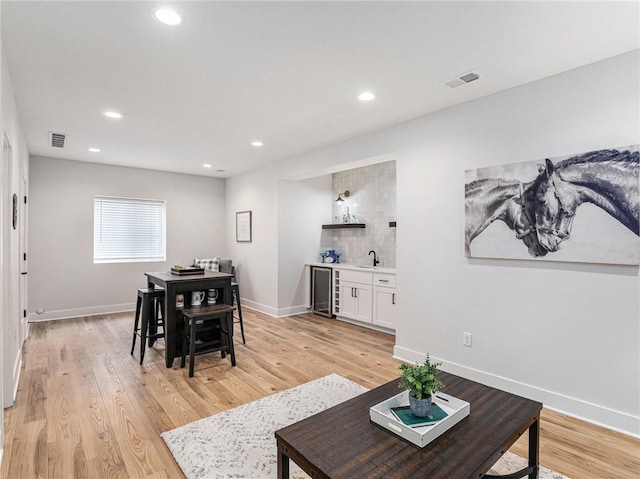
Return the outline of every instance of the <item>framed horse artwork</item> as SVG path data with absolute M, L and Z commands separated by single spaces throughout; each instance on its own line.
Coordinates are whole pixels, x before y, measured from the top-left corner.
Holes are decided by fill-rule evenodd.
M 604 149 L 576 155 L 469 170 L 465 171 L 465 251 L 467 257 L 504 258 L 635 265 L 640 264 L 640 185 L 639 144 L 630 147 Z

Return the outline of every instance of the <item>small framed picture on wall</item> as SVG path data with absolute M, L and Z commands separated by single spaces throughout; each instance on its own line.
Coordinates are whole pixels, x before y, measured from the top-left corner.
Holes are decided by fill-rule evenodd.
M 236 212 L 236 242 L 252 242 L 252 211 L 244 211 L 242 212 Z

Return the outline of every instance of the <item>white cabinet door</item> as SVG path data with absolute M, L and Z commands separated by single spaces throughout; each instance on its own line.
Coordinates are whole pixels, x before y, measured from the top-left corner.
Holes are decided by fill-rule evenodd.
M 343 317 L 353 319 L 364 322 L 372 323 L 372 286 L 342 281 L 340 285 L 340 306 L 339 315 Z
M 395 318 L 396 314 L 395 297 L 395 288 L 374 287 L 373 325 L 374 324 L 395 330 Z
M 357 284 L 355 290 L 356 300 L 357 304 L 356 319 L 363 322 L 372 323 L 372 287 L 368 285 Z
M 356 319 L 357 311 L 357 299 L 355 295 L 355 289 L 357 285 L 354 283 L 346 282 L 342 281 L 340 285 L 340 302 L 339 315 L 351 319 Z

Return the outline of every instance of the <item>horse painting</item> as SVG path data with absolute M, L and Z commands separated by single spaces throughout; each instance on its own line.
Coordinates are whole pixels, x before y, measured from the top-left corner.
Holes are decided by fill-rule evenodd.
M 535 195 L 535 212 L 537 236 L 540 243 L 547 250 L 551 252 L 558 250 L 562 242 L 570 238 L 573 219 L 579 206 L 584 203 L 590 203 L 596 205 L 621 223 L 636 235 L 640 237 L 640 212 L 639 151 L 599 150 L 565 160 L 555 165 L 548 159 L 532 187 Z
M 527 247 L 530 255 L 535 257 L 545 255 L 546 251 L 539 243 L 535 232 L 532 207 L 527 208 L 524 198 L 524 192 L 530 188 L 517 181 L 490 178 L 472 181 L 465 186 L 465 214 L 466 218 L 465 233 L 465 248 L 467 257 L 471 255 L 471 242 L 492 223 L 497 220 L 503 221 L 509 229 L 514 231 L 516 239 L 522 240 Z
M 599 150 L 564 158 L 548 159 L 541 165 L 536 162 L 526 162 L 467 171 L 465 190 L 465 250 L 468 257 L 491 257 L 628 264 L 640 264 L 640 182 L 639 149 L 637 145 L 627 148 Z M 510 241 L 505 235 L 506 229 L 490 227 L 497 220 L 501 220 L 513 233 Z M 521 241 L 527 249 L 518 247 L 512 240 Z M 591 206 L 578 209 L 584 203 Z M 482 240 L 475 240 L 483 233 Z

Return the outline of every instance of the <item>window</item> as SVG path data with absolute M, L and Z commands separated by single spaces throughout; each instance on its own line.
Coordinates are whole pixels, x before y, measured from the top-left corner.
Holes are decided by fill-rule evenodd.
M 139 262 L 166 261 L 166 225 L 165 202 L 160 200 L 153 200 L 94 196 L 94 263 Z

